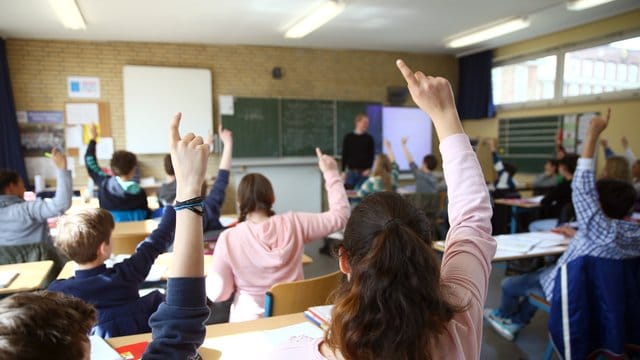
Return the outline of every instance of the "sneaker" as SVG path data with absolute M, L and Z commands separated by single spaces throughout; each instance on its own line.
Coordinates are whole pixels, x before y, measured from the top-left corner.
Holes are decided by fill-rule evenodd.
M 523 325 L 519 324 L 512 323 L 511 319 L 499 316 L 497 309 L 484 309 L 484 317 L 485 319 L 497 333 L 507 340 L 512 341 L 514 340 L 518 332 L 522 329 Z

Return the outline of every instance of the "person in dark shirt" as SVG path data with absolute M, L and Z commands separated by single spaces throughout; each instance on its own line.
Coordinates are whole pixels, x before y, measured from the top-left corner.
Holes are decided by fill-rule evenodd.
M 342 150 L 342 171 L 345 172 L 345 188 L 350 189 L 358 188 L 370 175 L 370 169 L 373 163 L 374 157 L 374 140 L 372 136 L 367 133 L 369 122 L 367 115 L 363 114 L 358 114 L 354 119 L 355 126 L 354 131 L 344 136 Z

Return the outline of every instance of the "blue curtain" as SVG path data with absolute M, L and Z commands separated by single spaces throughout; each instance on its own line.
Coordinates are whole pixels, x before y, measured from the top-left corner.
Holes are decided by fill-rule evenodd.
M 10 78 L 6 50 L 5 39 L 0 39 L 0 168 L 10 169 L 19 173 L 27 186 L 29 184 L 23 155 L 20 143 L 20 136 Z
M 492 95 L 491 73 L 493 50 L 483 52 L 459 58 L 459 74 L 460 78 L 457 104 L 459 113 L 461 119 L 475 119 L 493 117 L 495 110 Z

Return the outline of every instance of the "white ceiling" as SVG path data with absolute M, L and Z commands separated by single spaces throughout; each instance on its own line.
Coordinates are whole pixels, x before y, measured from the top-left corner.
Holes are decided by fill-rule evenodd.
M 57 19 L 48 0 L 0 0 L 0 36 L 7 38 L 90 40 L 95 41 L 129 41 L 216 44 L 234 44 L 404 51 L 427 53 L 460 53 L 482 48 L 492 48 L 572 27 L 640 8 L 640 0 L 620 0 L 580 12 L 567 11 L 563 0 L 346 0 L 346 9 L 329 23 L 302 39 L 285 39 L 283 35 L 285 27 L 323 0 L 238 0 L 232 1 L 208 0 L 77 0 L 87 24 L 87 30 L 74 31 L 65 29 Z M 481 25 L 512 16 L 529 16 L 532 25 L 527 29 L 478 45 L 456 50 L 444 48 L 444 38 Z

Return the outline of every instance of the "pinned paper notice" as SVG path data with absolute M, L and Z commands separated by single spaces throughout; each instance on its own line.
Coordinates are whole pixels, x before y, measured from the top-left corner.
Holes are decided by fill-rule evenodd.
M 67 125 L 71 125 L 90 124 L 99 122 L 99 109 L 97 103 L 67 103 L 65 107 L 66 113 Z
M 80 148 L 83 143 L 83 128 L 79 124 L 74 126 L 70 126 L 66 128 L 66 133 L 65 140 L 66 148 Z
M 220 115 L 234 115 L 234 109 L 233 96 L 229 95 L 220 95 L 219 98 Z
M 96 150 L 96 155 L 98 159 L 111 159 L 114 152 L 114 143 L 113 138 L 109 137 L 104 137 L 99 139 L 97 143 Z

